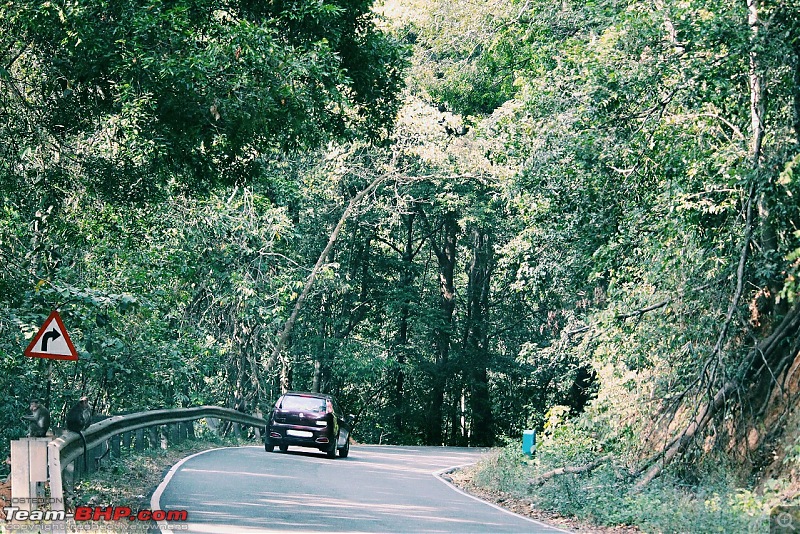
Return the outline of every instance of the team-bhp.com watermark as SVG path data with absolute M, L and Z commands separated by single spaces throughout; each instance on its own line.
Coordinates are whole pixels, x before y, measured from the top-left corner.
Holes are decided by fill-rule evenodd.
M 170 530 L 183 530 L 187 528 L 188 512 L 184 510 L 134 510 L 129 507 L 121 506 L 109 507 L 93 506 L 77 506 L 74 512 L 68 512 L 56 510 L 34 510 L 30 511 L 13 504 L 2 508 L 6 518 L 5 524 L 0 524 L 0 531 L 29 531 L 33 526 L 36 531 L 48 531 L 53 524 L 69 524 L 69 530 L 79 531 L 83 530 L 98 531 L 98 525 L 104 526 L 99 530 L 112 531 L 120 531 L 147 530 L 148 524 L 152 521 L 168 523 Z

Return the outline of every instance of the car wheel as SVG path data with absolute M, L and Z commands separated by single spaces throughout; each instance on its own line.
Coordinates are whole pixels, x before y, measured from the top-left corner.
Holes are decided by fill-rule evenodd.
M 348 457 L 349 453 L 349 437 L 346 442 L 344 447 L 339 449 L 339 456 L 340 458 L 344 458 Z
M 274 450 L 274 445 L 266 443 L 265 444 L 265 451 L 268 452 L 273 452 Z
M 282 452 L 287 452 L 288 448 L 289 448 L 288 445 L 280 445 L 279 447 Z
M 327 458 L 331 459 L 335 458 L 337 449 L 336 442 L 334 442 L 330 448 L 326 451 Z

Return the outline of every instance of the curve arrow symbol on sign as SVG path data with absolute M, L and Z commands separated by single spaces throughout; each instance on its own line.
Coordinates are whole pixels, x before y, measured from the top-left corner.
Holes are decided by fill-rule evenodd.
M 74 346 L 57 310 L 53 310 L 50 315 L 45 321 L 24 352 L 24 356 L 63 360 L 70 360 L 74 361 L 80 359 Z
M 42 351 L 46 353 L 48 349 L 48 345 L 51 340 L 55 340 L 61 337 L 61 335 L 54 327 L 52 330 L 44 334 L 42 338 Z

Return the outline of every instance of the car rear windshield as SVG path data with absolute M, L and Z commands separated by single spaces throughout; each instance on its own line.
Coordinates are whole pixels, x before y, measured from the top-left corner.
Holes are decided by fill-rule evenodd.
M 322 413 L 326 411 L 326 403 L 324 398 L 300 396 L 285 396 L 282 401 L 280 408 L 284 410 L 297 411 L 319 412 Z

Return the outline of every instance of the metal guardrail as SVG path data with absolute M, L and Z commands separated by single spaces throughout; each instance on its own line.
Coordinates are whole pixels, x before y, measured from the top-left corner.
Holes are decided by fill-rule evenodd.
M 88 427 L 83 433 L 86 440 L 86 449 L 91 449 L 103 443 L 116 435 L 152 426 L 170 424 L 191 421 L 208 417 L 213 417 L 251 426 L 266 427 L 267 421 L 262 418 L 253 416 L 231 409 L 212 406 L 202 406 L 190 408 L 156 410 L 123 415 L 112 416 Z M 83 454 L 83 440 L 79 434 L 74 432 L 68 432 L 63 436 L 57 438 L 51 442 L 50 446 L 56 448 L 59 452 L 61 464 L 65 466 L 79 457 Z
M 265 427 L 268 422 L 262 418 L 242 413 L 232 409 L 213 406 L 202 406 L 190 408 L 155 410 L 130 414 L 113 416 L 91 425 L 83 432 L 87 449 L 91 449 L 120 434 L 154 426 L 186 422 L 204 418 L 212 417 L 250 426 Z M 64 468 L 83 454 L 85 445 L 79 433 L 69 432 L 47 444 L 52 506 L 52 511 L 64 511 L 64 498 L 62 475 Z

